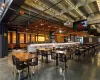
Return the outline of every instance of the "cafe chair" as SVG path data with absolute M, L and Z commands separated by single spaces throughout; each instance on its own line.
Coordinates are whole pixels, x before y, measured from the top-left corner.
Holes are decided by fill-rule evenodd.
M 78 62 L 80 59 L 81 54 L 79 49 L 75 49 L 75 56 L 79 57 L 78 58 Z
M 12 72 L 13 74 L 16 73 L 16 59 L 15 61 L 16 58 L 13 54 L 12 56 L 12 62 L 13 66 L 12 70 L 13 68 Z
M 59 60 L 60 62 L 64 62 L 64 69 L 68 68 L 67 67 L 66 62 L 67 64 L 67 61 L 71 58 L 67 55 L 62 53 L 58 53 L 60 54 L 57 56 L 59 56 Z
M 51 58 L 54 62 L 55 64 L 56 62 L 57 60 L 58 62 L 58 57 L 56 52 L 52 51 L 51 52 Z M 56 65 L 57 67 L 57 64 Z
M 44 62 L 48 63 L 48 52 L 43 50 L 41 50 L 42 60 L 43 63 L 44 61 L 44 56 L 46 59 L 46 61 Z
M 34 73 L 35 68 L 38 64 L 38 57 L 35 57 L 29 60 L 27 60 L 27 62 L 28 66 L 32 68 L 31 76 L 31 78 L 33 73 Z
M 21 73 L 23 73 L 25 69 L 28 69 L 28 66 L 25 62 L 21 61 L 17 58 L 15 59 L 16 63 L 16 68 L 19 75 L 18 76 L 18 80 L 22 79 L 21 78 Z

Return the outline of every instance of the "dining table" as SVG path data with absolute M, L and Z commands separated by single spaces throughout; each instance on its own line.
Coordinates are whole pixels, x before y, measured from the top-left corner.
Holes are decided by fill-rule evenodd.
M 70 54 L 71 56 L 72 54 L 73 53 L 65 50 L 61 51 L 62 50 L 57 50 L 55 51 L 56 55 L 56 66 L 60 65 L 59 64 L 59 57 L 60 59 L 61 57 L 60 54 L 61 55 L 65 56 L 63 57 L 62 57 L 63 58 L 65 63 L 65 67 L 66 69 L 66 64 L 67 60 L 65 60 L 71 58 Z
M 13 55 L 21 61 L 26 61 L 33 58 L 38 57 L 34 52 L 34 54 L 28 53 L 14 53 L 11 55 Z
M 52 53 L 49 52 L 53 49 L 49 48 L 39 48 L 39 52 L 40 50 L 41 54 L 43 54 L 42 51 L 44 51 L 46 55 L 45 58 L 46 56 L 46 63 L 49 63 L 48 56 L 48 55 Z M 43 61 L 43 55 L 42 57 L 42 63 Z
M 27 64 L 26 61 L 34 58 L 38 57 L 36 53 L 33 54 L 29 53 L 24 53 L 20 52 L 22 53 L 15 53 L 11 54 L 13 55 L 21 61 L 25 62 L 25 64 Z M 30 69 L 28 65 L 28 78 L 30 75 Z

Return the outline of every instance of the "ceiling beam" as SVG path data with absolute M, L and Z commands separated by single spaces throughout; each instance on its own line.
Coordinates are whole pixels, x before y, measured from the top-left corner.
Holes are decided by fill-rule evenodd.
M 35 17 L 35 15 L 37 15 L 38 13 L 37 11 L 34 11 L 35 8 L 33 8 L 31 9 L 31 6 L 29 6 L 26 4 L 27 7 L 24 6 L 21 7 L 22 10 L 24 10 L 25 12 L 27 12 L 27 15 L 29 15 L 29 13 L 30 13 L 30 16 L 32 13 L 33 17 Z M 53 18 L 53 17 L 52 18 L 50 14 L 47 14 L 47 13 L 41 14 L 41 15 L 37 16 L 37 19 L 39 16 L 45 17 L 46 18 L 46 17 L 50 19 L 52 19 L 57 21 L 62 21 L 61 20 L 55 17 Z M 30 7 L 30 9 L 28 8 L 27 7 Z M 41 12 L 40 10 L 39 12 Z M 28 12 L 30 12 L 28 13 Z M 34 15 L 33 14 L 34 14 Z M 45 15 L 44 15 L 45 14 Z M 31 17 L 32 17 L 32 16 Z
M 14 9 L 15 10 L 19 9 L 21 5 L 26 1 L 24 0 L 13 0 L 12 5 L 11 3 L 10 8 Z M 10 9 L 9 8 L 5 15 L 3 19 L 2 18 L 2 22 L 6 23 L 5 22 L 7 23 L 12 16 L 12 15 L 16 13 L 12 10 Z
M 32 19 L 37 17 L 38 16 L 44 13 L 48 10 L 55 6 L 63 1 L 64 0 L 62 0 L 60 1 L 46 9 L 36 15 L 35 16 L 34 18 L 34 16 L 29 19 L 26 21 L 24 22 L 30 21 Z
M 88 4 L 96 1 L 98 0 L 86 0 L 86 3 L 84 4 L 80 4 L 82 0 L 79 0 L 79 3 L 76 5 L 77 7 L 78 8 L 82 6 L 88 5 Z
M 100 0 L 96 0 L 99 11 L 100 11 Z
M 90 15 L 93 16 L 95 15 L 90 13 L 93 13 L 93 12 L 88 3 L 90 2 L 86 0 L 80 0 L 79 4 L 80 3 L 81 6 L 82 4 L 88 13 L 88 14 L 92 14 Z
M 1 22 L 5 15 L 8 10 L 8 9 L 11 4 L 13 0 L 10 0 L 7 4 L 6 2 L 6 6 L 2 12 L 2 14 L 0 16 L 0 22 Z M 0 9 L 3 8 L 2 5 Z M 2 4 L 2 3 L 1 2 L 1 4 Z
M 57 6 L 61 9 L 63 10 L 60 12 L 61 16 L 63 13 L 62 11 L 64 11 L 68 12 L 68 8 L 67 10 L 63 5 L 59 4 L 55 5 Z M 53 0 L 49 0 L 53 3 L 57 3 L 57 1 L 55 0 L 51 1 Z M 73 19 L 68 16 L 67 17 L 68 21 L 70 18 L 73 22 Z
M 77 6 L 73 6 L 75 5 L 69 0 L 64 0 L 75 10 L 76 10 L 77 13 L 81 16 L 86 19 L 86 18 L 83 13 L 79 10 Z

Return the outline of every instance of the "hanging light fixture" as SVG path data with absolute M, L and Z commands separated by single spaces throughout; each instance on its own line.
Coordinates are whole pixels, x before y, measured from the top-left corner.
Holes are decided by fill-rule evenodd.
M 2 4 L 2 8 L 3 6 L 5 9 L 6 5 L 5 0 L 4 1 Z
M 24 15 L 24 11 L 22 10 L 20 10 L 20 15 Z

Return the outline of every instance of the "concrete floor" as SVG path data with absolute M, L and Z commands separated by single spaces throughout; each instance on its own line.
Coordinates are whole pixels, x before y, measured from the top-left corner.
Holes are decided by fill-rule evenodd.
M 52 61 L 51 63 L 47 65 L 45 63 L 44 67 L 40 64 L 42 63 L 39 63 L 38 70 L 38 72 L 36 68 L 36 72 L 32 77 L 32 79 L 30 76 L 29 80 L 100 80 L 100 52 L 97 53 L 99 54 L 93 55 L 90 56 L 89 54 L 87 57 L 83 58 L 82 59 L 80 62 L 73 60 L 69 60 L 67 64 L 68 68 L 66 70 L 62 70 L 62 68 L 60 68 L 64 65 L 61 63 L 58 69 L 55 66 L 54 68 L 54 64 Z M 5 58 L 0 59 L 0 80 L 14 80 L 14 78 L 12 72 L 12 66 L 10 56 Z M 27 78 L 26 80 L 28 80 Z

